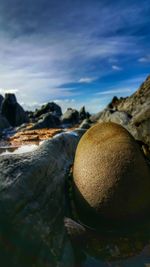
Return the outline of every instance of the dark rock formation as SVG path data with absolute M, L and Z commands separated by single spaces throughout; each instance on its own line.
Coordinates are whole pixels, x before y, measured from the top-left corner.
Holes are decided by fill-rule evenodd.
M 80 109 L 79 114 L 79 118 L 82 122 L 84 119 L 88 119 L 90 116 L 91 115 L 87 112 L 86 111 L 84 106 Z
M 39 109 L 35 111 L 34 115 L 35 117 L 39 117 L 44 114 L 51 112 L 54 116 L 60 117 L 62 115 L 62 111 L 60 106 L 53 102 L 49 102 L 51 103 L 48 103 L 44 105 Z
M 30 128 L 31 129 L 33 130 L 34 129 L 51 128 L 58 128 L 56 127 L 60 126 L 60 121 L 58 117 L 51 114 L 52 113 L 48 113 L 44 115 L 43 115 L 41 119 Z
M 4 116 L 0 114 L 0 130 L 3 130 L 10 127 L 10 125 L 8 121 Z
M 40 148 L 33 152 L 20 155 L 9 155 L 0 157 L 0 244 L 0 257 L 2 266 L 23 267 L 38 267 L 45 266 L 56 267 L 54 266 L 71 267 L 73 264 L 73 259 L 71 247 L 64 228 L 63 220 L 65 215 L 67 204 L 65 196 L 65 177 L 71 164 L 73 162 L 76 146 L 80 138 L 80 134 L 63 134 L 44 143 Z
M 66 124 L 73 125 L 79 123 L 79 112 L 77 110 L 70 108 L 68 108 L 66 112 L 62 115 L 61 120 L 62 124 Z
M 150 211 L 150 196 L 149 192 L 150 184 L 150 169 L 139 146 L 134 139 L 124 128 L 117 124 L 113 123 L 100 123 L 89 129 L 81 139 L 78 145 L 75 158 L 73 172 L 75 188 L 75 198 L 78 210 L 83 221 L 87 225 L 91 220 L 91 225 L 95 225 L 100 227 L 100 222 L 105 219 L 107 223 L 113 223 L 117 226 L 122 224 L 127 226 L 128 224 L 137 220 L 143 219 L 144 216 L 148 216 Z
M 6 117 L 11 126 L 18 126 L 28 121 L 28 118 L 26 113 L 21 106 L 17 103 L 16 96 L 13 94 L 8 94 L 10 93 L 6 94 L 5 93 L 5 97 L 2 103 L 1 110 L 2 115 Z
M 0 95 L 0 109 L 1 111 L 1 106 L 3 99 L 4 99 L 2 95 Z

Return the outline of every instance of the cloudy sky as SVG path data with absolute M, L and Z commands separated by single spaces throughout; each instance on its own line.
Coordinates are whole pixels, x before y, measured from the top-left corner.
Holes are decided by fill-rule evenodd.
M 64 109 L 70 106 L 75 108 L 79 108 L 84 104 L 90 112 L 96 112 L 103 108 L 111 99 L 114 95 L 121 96 L 129 95 L 133 93 L 150 72 L 150 1 L 148 0 L 80 0 L 0 0 L 0 93 L 4 95 L 7 92 L 15 92 L 19 102 L 30 109 L 49 101 L 55 101 L 61 105 Z

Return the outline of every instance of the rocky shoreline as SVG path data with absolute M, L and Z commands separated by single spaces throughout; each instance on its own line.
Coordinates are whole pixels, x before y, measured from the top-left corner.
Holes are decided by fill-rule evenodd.
M 63 221 L 65 216 L 68 216 L 68 205 L 65 192 L 65 186 L 67 174 L 73 162 L 77 144 L 86 130 L 97 123 L 104 122 L 114 122 L 125 127 L 140 144 L 147 159 L 150 160 L 150 75 L 139 89 L 131 96 L 125 99 L 115 97 L 109 105 L 102 111 L 97 114 L 91 116 L 86 112 L 84 107 L 79 111 L 70 108 L 63 115 L 60 107 L 54 103 L 49 103 L 34 112 L 25 112 L 22 107 L 18 104 L 15 96 L 11 94 L 7 94 L 4 99 L 1 96 L 1 111 L 0 120 L 1 142 L 9 142 L 10 146 L 19 146 L 26 143 L 30 144 L 48 139 L 40 146 L 35 151 L 19 155 L 6 155 L 0 157 L 0 232 L 1 236 L 0 240 L 0 244 L 2 248 L 0 255 L 4 266 L 25 267 L 57 266 L 68 267 L 74 266 L 74 258 L 73 249 L 64 227 Z M 70 132 L 64 132 L 68 128 Z M 10 110 L 13 111 L 10 117 Z

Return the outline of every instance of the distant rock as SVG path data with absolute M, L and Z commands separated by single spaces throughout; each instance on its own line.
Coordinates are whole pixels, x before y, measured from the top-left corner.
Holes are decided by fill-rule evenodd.
M 90 117 L 90 114 L 87 112 L 86 111 L 84 106 L 80 109 L 79 114 L 79 118 L 82 122 L 85 118 L 86 119 Z
M 53 113 L 52 115 L 50 111 L 49 113 L 44 114 L 41 119 L 30 128 L 30 129 L 34 130 L 33 129 L 51 128 L 58 128 L 56 127 L 60 126 L 60 121 L 58 117 L 53 115 Z
M 0 114 L 0 130 L 3 130 L 10 127 L 10 125 L 8 121 L 4 116 Z
M 79 112 L 77 110 L 70 108 L 68 108 L 66 112 L 62 115 L 61 120 L 62 124 L 65 124 L 74 125 L 78 123 L 79 123 Z
M 3 99 L 4 99 L 2 95 L 0 95 L 0 109 L 1 111 L 1 106 Z
M 34 117 L 39 117 L 44 114 L 51 112 L 54 116 L 60 117 L 62 115 L 62 111 L 60 106 L 53 102 L 50 102 L 44 105 L 39 109 L 37 109 L 34 113 Z
M 80 125 L 79 128 L 82 129 L 89 129 L 91 126 L 91 121 L 88 119 L 84 119 Z
M 11 126 L 18 126 L 28 121 L 28 118 L 26 113 L 22 107 L 17 103 L 16 96 L 13 94 L 8 93 L 4 95 L 6 96 L 5 97 L 2 103 L 1 110 L 2 115 L 6 117 Z

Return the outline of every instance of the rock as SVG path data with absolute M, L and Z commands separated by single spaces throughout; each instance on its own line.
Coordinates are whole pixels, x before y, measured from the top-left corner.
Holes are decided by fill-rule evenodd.
M 36 129 L 49 128 L 56 128 L 60 125 L 60 121 L 58 117 L 51 114 L 52 113 L 48 113 L 46 114 L 41 118 L 43 119 L 41 119 L 30 128 L 32 130 Z
M 80 132 L 73 134 L 62 134 L 50 140 L 48 140 L 36 150 L 32 152 L 19 155 L 8 155 L 0 157 L 0 243 L 1 251 L 0 249 L 1 262 L 3 266 L 21 267 L 45 266 L 56 267 L 54 266 L 71 267 L 72 254 L 70 259 L 66 266 L 65 260 L 69 255 L 63 255 L 67 252 L 72 250 L 64 228 L 63 220 L 65 215 L 67 204 L 64 191 L 65 185 L 65 178 L 70 166 L 73 162 L 76 147 L 80 137 Z
M 28 122 L 28 118 L 26 112 L 24 110 L 17 102 L 15 95 L 13 94 L 7 93 L 9 94 L 5 94 L 5 97 L 2 103 L 1 110 L 2 115 L 6 117 L 11 126 L 18 126 L 22 124 L 23 123 Z
M 62 111 L 60 106 L 53 102 L 50 102 L 44 105 L 34 113 L 35 118 L 36 117 L 39 117 L 44 114 L 51 112 L 52 114 L 53 115 L 59 117 L 62 115 Z
M 119 111 L 123 111 L 127 112 L 127 113 L 132 115 L 132 116 L 138 113 L 143 109 L 143 105 L 147 104 L 147 106 L 150 106 L 150 77 L 149 75 L 145 81 L 135 93 L 129 97 L 121 100 L 119 104 L 118 102 L 117 108 Z
M 84 106 L 80 109 L 79 114 L 79 118 L 82 122 L 84 119 L 88 119 L 90 116 L 91 115 L 87 112 L 86 111 Z
M 149 214 L 150 208 L 150 196 L 149 192 L 150 184 L 150 169 L 141 151 L 139 146 L 131 135 L 124 128 L 117 124 L 113 123 L 99 123 L 87 131 L 81 139 L 77 147 L 73 169 L 75 202 L 81 219 L 84 223 L 100 227 L 103 220 L 107 224 L 122 225 L 127 227 L 132 222 L 142 219 Z
M 117 105 L 119 101 L 118 97 L 114 96 L 111 102 L 108 104 L 107 108 L 116 110 L 117 106 Z
M 143 107 L 139 113 L 133 117 L 131 123 L 132 127 L 136 127 L 137 133 L 137 139 L 141 140 L 145 143 L 150 147 L 150 106 L 146 105 L 143 105 Z
M 91 127 L 91 123 L 89 119 L 84 119 L 82 123 L 80 124 L 79 128 L 82 129 L 89 129 Z
M 68 108 L 66 112 L 62 115 L 61 120 L 62 124 L 66 124 L 73 125 L 79 123 L 79 112 L 77 110 L 70 108 Z
M 0 114 L 0 130 L 3 130 L 10 127 L 10 125 L 8 121 L 4 116 Z
M 113 112 L 110 110 L 105 110 L 101 115 L 98 121 L 99 122 L 113 122 L 121 125 L 124 126 L 128 124 L 131 118 L 130 117 L 126 112 L 118 112 L 120 111 Z
M 0 111 L 1 109 L 1 105 L 3 101 L 3 99 L 4 99 L 2 95 L 0 95 Z

